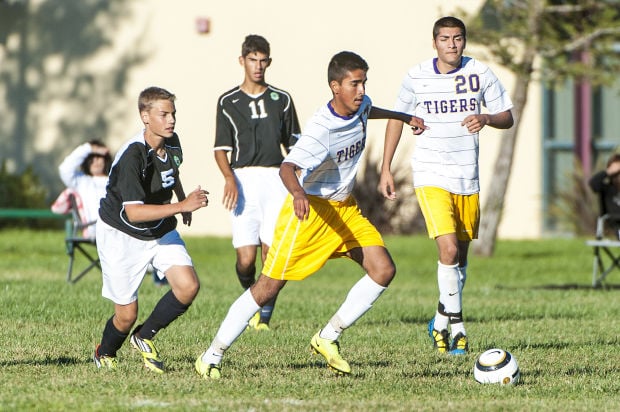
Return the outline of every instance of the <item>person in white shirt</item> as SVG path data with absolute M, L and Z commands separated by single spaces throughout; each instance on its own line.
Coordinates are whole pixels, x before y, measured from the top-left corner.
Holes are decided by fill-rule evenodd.
M 83 208 L 84 217 L 82 215 L 84 222 L 94 222 L 98 220 L 99 216 L 98 214 L 100 199 L 105 196 L 109 173 L 112 162 L 112 158 L 106 145 L 99 140 L 92 140 L 75 148 L 63 161 L 58 168 L 61 179 L 67 188 L 72 190 L 79 195 Z M 95 226 L 94 224 L 87 227 L 87 236 L 95 238 Z
M 368 119 L 391 118 L 407 123 L 415 129 L 414 133 L 421 133 L 425 127 L 421 118 L 375 107 L 365 92 L 368 64 L 355 53 L 344 51 L 333 56 L 328 67 L 328 82 L 333 98 L 320 108 L 309 121 L 301 136 L 280 166 L 280 176 L 289 193 L 280 211 L 271 245 L 261 274 L 257 281 L 233 303 L 208 349 L 196 360 L 195 369 L 204 379 L 220 379 L 220 364 L 226 351 L 241 334 L 256 311 L 278 293 L 288 281 L 300 281 L 316 272 L 331 258 L 346 257 L 356 262 L 366 273 L 350 290 L 342 305 L 324 327 L 312 337 L 310 344 L 315 353 L 322 355 L 330 368 L 339 374 L 351 374 L 350 364 L 341 357 L 338 339 L 344 331 L 369 310 L 395 276 L 395 266 L 379 232 L 369 220 L 363 216 L 352 194 L 359 163 L 365 148 Z
M 471 57 L 463 56 L 466 43 L 466 28 L 462 21 L 453 17 L 443 17 L 435 22 L 433 29 L 433 45 L 438 57 L 425 61 L 409 70 L 403 81 L 394 110 L 422 117 L 429 128 L 417 137 L 412 161 L 413 181 L 419 205 L 425 219 L 429 237 L 435 239 L 439 253 L 437 276 L 439 292 L 439 300 L 435 317 L 428 323 L 428 332 L 436 349 L 441 353 L 464 354 L 468 351 L 468 342 L 462 315 L 462 292 L 466 278 L 467 257 L 470 241 L 477 238 L 479 223 L 478 134 L 485 125 L 503 130 L 513 126 L 512 101 L 503 86 L 488 66 Z M 402 132 L 402 123 L 389 120 L 386 129 L 383 160 L 379 187 L 385 198 L 396 199 L 393 177 L 390 170 L 392 160 Z M 482 113 L 482 106 L 486 107 L 486 113 Z

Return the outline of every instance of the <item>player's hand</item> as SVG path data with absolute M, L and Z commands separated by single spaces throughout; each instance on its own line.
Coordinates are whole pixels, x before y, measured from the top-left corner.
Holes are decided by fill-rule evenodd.
M 309 201 L 304 191 L 299 192 L 293 195 L 293 205 L 295 214 L 297 218 L 301 221 L 307 220 L 310 210 Z
M 188 225 L 186 226 L 191 226 L 192 218 L 192 212 L 181 212 L 183 224 Z
M 182 214 L 190 213 L 200 208 L 208 206 L 208 199 L 207 195 L 210 193 L 207 191 L 202 189 L 199 185 L 195 190 L 190 193 L 182 202 Z M 183 216 L 185 223 L 186 216 Z M 191 222 L 191 215 L 188 220 Z
M 466 127 L 469 133 L 477 133 L 485 126 L 489 123 L 489 117 L 485 114 L 479 114 L 475 115 L 470 115 L 465 118 L 461 124 L 461 125 Z
M 236 182 L 234 177 L 229 177 L 225 179 L 224 193 L 223 196 L 222 203 L 227 210 L 231 211 L 237 207 L 238 195 L 238 190 Z
M 421 118 L 414 116 L 412 116 L 410 121 L 409 124 L 411 127 L 414 134 L 415 135 L 419 135 L 424 132 L 424 131 L 429 129 L 429 127 L 424 124 L 424 120 Z
M 394 184 L 393 177 L 390 171 L 385 171 L 381 171 L 380 179 L 378 187 L 379 190 L 385 198 L 391 200 L 395 200 L 397 197 L 396 193 L 394 189 Z

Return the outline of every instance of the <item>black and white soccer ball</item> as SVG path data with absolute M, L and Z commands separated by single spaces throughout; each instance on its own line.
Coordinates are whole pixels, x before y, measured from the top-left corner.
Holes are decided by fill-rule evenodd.
M 474 366 L 474 378 L 480 383 L 486 384 L 491 383 L 505 385 L 512 385 L 517 384 L 520 378 L 520 372 L 517 360 L 510 352 L 498 348 L 494 348 L 486 351 L 479 355 Z

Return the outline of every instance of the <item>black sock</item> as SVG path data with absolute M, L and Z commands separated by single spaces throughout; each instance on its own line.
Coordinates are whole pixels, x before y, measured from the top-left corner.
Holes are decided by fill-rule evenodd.
M 276 296 L 269 300 L 260 310 L 260 323 L 270 324 L 269 323 L 272 316 L 275 305 L 276 300 L 277 298 L 277 294 Z
M 244 289 L 247 289 L 254 284 L 255 280 L 256 268 L 257 267 L 253 266 L 245 273 L 242 273 L 237 265 L 236 264 L 235 270 L 236 268 L 236 273 L 239 281 L 241 285 Z
M 118 350 L 126 339 L 129 333 L 122 333 L 114 326 L 113 321 L 114 316 L 112 316 L 107 322 L 104 329 L 100 347 L 99 346 L 98 356 L 105 355 L 115 357 Z
M 152 340 L 156 333 L 167 326 L 184 313 L 185 313 L 191 304 L 183 304 L 176 298 L 171 289 L 161 298 L 150 315 L 141 327 L 139 332 L 139 336 L 144 339 Z

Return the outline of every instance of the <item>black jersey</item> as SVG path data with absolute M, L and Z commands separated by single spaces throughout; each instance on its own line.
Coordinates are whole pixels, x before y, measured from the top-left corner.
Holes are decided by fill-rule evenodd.
M 258 96 L 250 96 L 237 87 L 223 94 L 218 101 L 216 124 L 215 150 L 231 151 L 230 161 L 232 169 L 250 166 L 279 167 L 283 160 L 282 145 L 287 151 L 294 144 L 299 136 L 300 129 L 296 112 L 292 99 L 288 93 L 268 85 L 266 90 Z
M 172 216 L 154 221 L 135 223 L 130 222 L 124 210 L 124 205 L 133 203 L 138 204 L 156 204 L 160 205 L 170 203 L 173 194 L 173 190 L 179 179 L 179 167 L 183 159 L 179 139 L 175 132 L 172 137 L 165 139 L 166 159 L 159 158 L 154 150 L 145 142 L 143 130 L 127 142 L 116 155 L 110 174 L 105 197 L 101 200 L 99 212 L 101 219 L 109 225 L 133 237 L 144 240 L 159 239 L 165 234 L 176 228 L 177 222 L 176 217 Z

